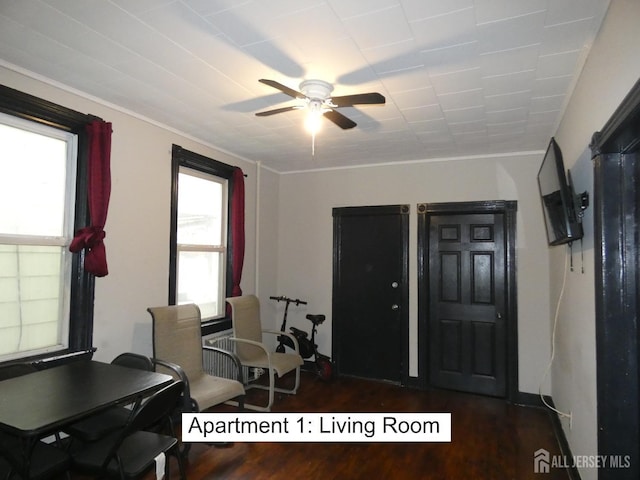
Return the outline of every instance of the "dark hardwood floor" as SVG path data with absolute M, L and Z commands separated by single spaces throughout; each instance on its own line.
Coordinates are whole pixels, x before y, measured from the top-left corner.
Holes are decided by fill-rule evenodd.
M 550 414 L 542 409 L 511 405 L 500 399 L 439 390 L 419 391 L 388 384 L 351 378 L 339 378 L 327 384 L 308 374 L 303 374 L 300 391 L 294 396 L 279 395 L 272 411 L 279 412 L 452 412 L 452 443 L 237 443 L 225 449 L 198 443 L 192 445 L 187 466 L 187 477 L 191 480 L 218 479 L 224 480 L 257 479 L 311 480 L 316 479 L 475 479 L 480 480 L 569 479 L 568 471 L 553 467 L 548 474 L 534 473 L 534 452 L 544 448 L 553 456 L 561 453 L 553 432 Z M 172 465 L 172 478 L 179 478 L 175 461 Z M 232 407 L 223 406 L 211 411 L 233 411 Z M 250 390 L 250 398 L 263 392 Z

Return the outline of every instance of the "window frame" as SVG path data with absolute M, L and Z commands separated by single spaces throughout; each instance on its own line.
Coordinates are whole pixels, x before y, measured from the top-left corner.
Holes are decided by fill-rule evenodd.
M 170 237 L 169 292 L 168 305 L 175 305 L 177 300 L 177 237 L 178 215 L 178 178 L 181 167 L 189 169 L 218 177 L 227 181 L 227 205 L 226 220 L 227 242 L 225 265 L 225 297 L 230 296 L 232 291 L 233 277 L 233 240 L 231 230 L 231 200 L 233 193 L 233 173 L 236 168 L 211 158 L 192 152 L 174 144 L 172 148 L 171 182 Z M 224 317 L 210 320 L 202 321 L 202 336 L 230 329 L 231 325 L 231 318 L 226 312 Z
M 84 127 L 93 120 L 102 120 L 97 116 L 81 113 L 71 109 L 0 84 L 0 112 L 45 125 L 75 134 L 77 139 L 76 187 L 75 198 L 74 231 L 90 225 L 88 201 L 88 135 Z M 67 348 L 42 354 L 20 357 L 20 361 L 36 361 L 93 349 L 93 330 L 95 277 L 84 269 L 85 250 L 76 254 L 72 254 L 71 280 L 70 289 L 69 334 Z

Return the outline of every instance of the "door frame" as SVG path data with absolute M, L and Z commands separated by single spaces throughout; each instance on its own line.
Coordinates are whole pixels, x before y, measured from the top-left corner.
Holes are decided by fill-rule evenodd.
M 640 411 L 637 406 L 640 401 L 640 331 L 638 311 L 640 304 L 640 248 L 638 244 L 640 213 L 640 81 L 638 80 L 600 131 L 594 132 L 590 146 L 593 161 L 594 223 L 595 317 L 598 445 L 598 455 L 630 455 L 632 462 L 628 469 L 604 468 L 598 470 L 598 478 L 602 480 L 639 478 L 640 466 L 638 455 L 640 448 Z
M 441 203 L 421 203 L 417 205 L 418 219 L 417 235 L 418 291 L 418 387 L 425 389 L 430 388 L 429 370 L 428 366 L 429 358 L 428 342 L 429 334 L 429 310 L 430 305 L 429 290 L 429 230 L 431 216 L 438 215 L 475 214 L 503 214 L 505 251 L 505 301 L 507 354 L 506 363 L 506 400 L 516 402 L 519 396 L 518 374 L 517 297 L 516 244 L 516 223 L 517 201 L 494 200 L 494 201 L 449 202 Z
M 410 206 L 406 204 L 396 205 L 339 207 L 333 208 L 333 275 L 332 298 L 332 358 L 337 374 L 340 375 L 340 361 L 337 346 L 342 327 L 336 317 L 338 292 L 341 284 L 339 272 L 340 250 L 340 241 L 341 235 L 339 219 L 344 216 L 367 215 L 382 215 L 397 214 L 401 216 L 403 249 L 402 254 L 402 267 L 400 291 L 401 297 L 405 306 L 399 315 L 401 324 L 401 352 L 400 381 L 403 386 L 409 382 L 409 228 Z

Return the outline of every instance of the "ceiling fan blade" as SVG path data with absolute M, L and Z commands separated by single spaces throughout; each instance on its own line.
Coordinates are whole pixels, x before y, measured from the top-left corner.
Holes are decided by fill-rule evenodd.
M 340 113 L 334 110 L 330 110 L 323 113 L 326 118 L 334 123 L 338 126 L 343 129 L 350 129 L 358 125 L 353 121 L 347 117 Z
M 367 93 L 333 97 L 331 98 L 331 102 L 338 107 L 342 107 L 355 105 L 362 104 L 385 104 L 385 97 L 379 93 L 373 93 Z
M 302 99 L 305 98 L 304 94 L 279 83 L 279 82 L 273 80 L 265 79 L 259 79 L 259 83 L 260 82 L 267 85 L 277 89 L 286 94 L 294 98 L 298 98 Z
M 287 106 L 289 107 L 284 107 L 270 110 L 266 111 L 258 112 L 254 115 L 259 116 L 268 116 L 293 110 L 301 108 L 298 106 Z

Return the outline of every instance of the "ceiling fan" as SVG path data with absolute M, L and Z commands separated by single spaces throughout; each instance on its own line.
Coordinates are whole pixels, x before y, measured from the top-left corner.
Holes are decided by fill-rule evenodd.
M 267 116 L 299 109 L 307 108 L 310 114 L 307 120 L 316 124 L 309 127 L 313 134 L 317 129 L 319 119 L 322 115 L 342 129 L 350 129 L 356 126 L 356 123 L 336 110 L 337 108 L 369 104 L 385 104 L 385 97 L 379 93 L 367 93 L 330 97 L 334 87 L 329 83 L 322 80 L 312 79 L 302 81 L 299 86 L 300 92 L 292 89 L 276 81 L 267 79 L 259 79 L 260 82 L 277 89 L 295 99 L 302 100 L 301 104 L 269 110 L 256 113 L 257 116 Z

